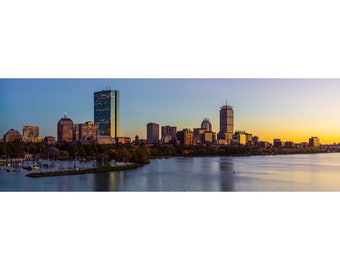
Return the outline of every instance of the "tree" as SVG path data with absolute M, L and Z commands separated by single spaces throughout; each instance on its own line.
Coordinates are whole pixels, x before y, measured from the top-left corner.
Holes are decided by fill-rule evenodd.
M 7 154 L 12 158 L 16 158 L 20 157 L 24 155 L 25 146 L 23 142 L 19 141 L 15 141 L 13 142 L 8 142 L 7 145 Z
M 4 142 L 0 142 L 0 159 L 1 157 L 2 156 L 7 155 L 7 151 L 6 146 Z
M 62 150 L 61 152 L 60 150 L 59 157 L 62 161 L 63 160 L 69 159 L 69 155 L 68 151 L 64 150 Z
M 146 148 L 138 148 L 136 151 L 136 157 L 137 159 L 133 162 L 144 164 L 148 164 L 150 163 L 150 159 L 151 153 L 150 149 Z
M 86 157 L 86 152 L 85 148 L 81 145 L 79 145 L 78 148 L 78 155 L 81 157 Z
M 97 164 L 98 163 L 104 165 L 109 163 L 110 159 L 110 156 L 106 154 L 98 154 L 96 157 Z
M 117 155 L 118 155 L 118 151 L 116 149 L 112 148 L 107 150 L 103 153 L 107 155 L 112 159 L 116 159 Z
M 30 154 L 35 154 L 40 152 L 40 148 L 36 145 L 38 144 L 31 143 L 29 145 L 28 143 L 25 147 L 25 151 Z
M 36 142 L 36 150 L 37 148 L 36 153 L 38 153 L 43 152 L 47 147 L 47 145 L 46 144 L 42 142 L 38 142 L 37 144 Z
M 120 147 L 122 148 L 119 148 L 118 153 L 118 161 L 125 162 L 127 164 L 130 160 L 131 156 L 130 152 L 124 147 Z

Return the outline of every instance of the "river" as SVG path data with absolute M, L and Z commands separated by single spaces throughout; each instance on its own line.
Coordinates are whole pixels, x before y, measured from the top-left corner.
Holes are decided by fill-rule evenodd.
M 29 171 L 12 172 L 0 171 L 0 191 L 7 191 L 340 191 L 340 153 L 331 153 L 327 154 L 286 155 L 270 156 L 234 157 L 195 157 L 160 159 L 152 160 L 150 164 L 138 169 L 128 171 L 70 176 L 31 178 L 25 176 Z

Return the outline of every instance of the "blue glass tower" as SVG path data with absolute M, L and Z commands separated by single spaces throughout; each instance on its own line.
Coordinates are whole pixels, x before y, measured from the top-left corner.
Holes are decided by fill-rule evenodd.
M 119 137 L 119 90 L 102 90 L 104 91 L 94 92 L 94 123 L 99 125 L 99 134 L 101 135 L 114 137 L 117 143 L 117 137 Z

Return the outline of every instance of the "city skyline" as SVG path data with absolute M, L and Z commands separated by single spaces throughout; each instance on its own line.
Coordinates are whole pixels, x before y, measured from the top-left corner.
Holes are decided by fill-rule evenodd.
M 228 100 L 228 104 L 234 108 L 235 131 L 244 130 L 257 136 L 264 141 L 271 141 L 275 138 L 279 138 L 283 141 L 306 142 L 313 136 L 319 137 L 322 144 L 340 142 L 340 120 L 336 119 L 340 112 L 337 106 L 337 100 L 340 96 L 340 80 L 336 79 L 0 79 L 0 92 L 2 113 L 0 129 L 1 137 L 11 128 L 21 131 L 22 127 L 28 125 L 39 126 L 41 136 L 57 136 L 57 123 L 66 111 L 74 123 L 84 123 L 88 121 L 93 121 L 93 93 L 109 87 L 120 91 L 120 136 L 146 138 L 146 123 L 155 122 L 161 126 L 175 126 L 180 130 L 184 128 L 195 128 L 200 127 L 202 119 L 207 118 L 211 121 L 214 132 L 218 132 L 219 110 Z

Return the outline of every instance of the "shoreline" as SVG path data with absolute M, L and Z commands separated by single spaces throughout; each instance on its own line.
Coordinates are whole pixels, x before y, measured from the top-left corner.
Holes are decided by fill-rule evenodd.
M 145 165 L 143 164 L 134 163 L 134 164 L 123 165 L 115 166 L 109 166 L 93 168 L 85 169 L 68 170 L 58 171 L 42 172 L 32 173 L 25 175 L 28 177 L 36 178 L 41 177 L 47 177 L 62 176 L 77 175 L 86 174 L 103 173 L 107 172 L 120 171 L 136 169 L 141 167 Z
M 305 155 L 312 154 L 310 155 L 319 154 L 323 154 L 340 153 L 340 152 L 325 152 L 322 151 L 318 152 L 308 152 L 278 153 L 269 153 L 249 154 L 235 154 L 227 155 L 223 154 L 209 155 L 197 155 L 193 154 L 183 155 L 178 155 L 160 156 L 156 156 L 150 157 L 150 160 L 163 159 L 178 158 L 197 157 L 250 157 L 269 156 L 280 156 L 299 155 Z

